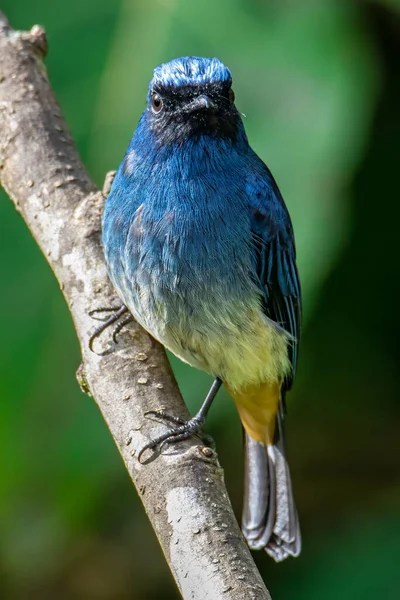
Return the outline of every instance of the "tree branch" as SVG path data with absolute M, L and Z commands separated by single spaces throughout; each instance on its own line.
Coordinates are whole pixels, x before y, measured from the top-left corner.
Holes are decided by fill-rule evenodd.
M 231 507 L 223 480 L 223 473 L 214 452 L 195 439 L 183 443 L 144 465 L 138 464 L 137 451 L 150 439 L 164 431 L 164 426 L 144 419 L 143 412 L 163 406 L 171 413 L 187 418 L 187 412 L 162 347 L 136 324 L 124 335 L 125 343 L 97 354 L 89 352 L 88 341 L 94 325 L 88 314 L 92 308 L 116 304 L 117 299 L 107 276 L 100 241 L 101 217 L 104 198 L 91 181 L 80 160 L 50 87 L 42 60 L 47 50 L 45 31 L 36 25 L 30 32 L 15 32 L 9 25 L 4 15 L 0 11 L 0 180 L 46 257 L 57 278 L 71 312 L 82 350 L 82 364 L 77 373 L 81 389 L 93 397 L 100 409 L 141 498 L 183 597 L 202 600 L 208 599 L 261 600 L 270 598 L 242 536 Z

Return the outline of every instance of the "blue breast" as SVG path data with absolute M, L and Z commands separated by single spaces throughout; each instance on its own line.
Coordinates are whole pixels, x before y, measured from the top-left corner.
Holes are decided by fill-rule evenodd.
M 205 137 L 188 140 L 184 146 L 172 146 L 156 149 L 141 121 L 115 178 L 106 205 L 103 224 L 103 241 L 111 278 L 124 301 L 143 325 L 152 333 L 158 319 L 172 324 L 183 319 L 190 320 L 190 327 L 204 327 L 201 316 L 203 309 L 222 310 L 224 304 L 259 294 L 253 275 L 255 268 L 253 261 L 251 227 L 245 174 L 250 155 L 243 144 L 233 149 L 231 142 Z

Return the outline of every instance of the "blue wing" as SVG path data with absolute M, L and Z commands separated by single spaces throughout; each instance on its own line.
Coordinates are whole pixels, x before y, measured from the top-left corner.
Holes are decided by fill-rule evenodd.
M 301 294 L 300 285 L 296 263 L 296 254 L 293 230 L 288 212 L 276 183 L 268 169 L 256 155 L 257 162 L 252 165 L 251 174 L 247 179 L 247 194 L 249 198 L 251 217 L 251 224 L 254 252 L 254 260 L 257 276 L 257 281 L 263 292 L 263 306 L 265 314 L 291 335 L 292 341 L 289 351 L 289 355 L 292 365 L 292 376 L 285 381 L 285 390 L 290 389 L 296 370 L 301 320 Z

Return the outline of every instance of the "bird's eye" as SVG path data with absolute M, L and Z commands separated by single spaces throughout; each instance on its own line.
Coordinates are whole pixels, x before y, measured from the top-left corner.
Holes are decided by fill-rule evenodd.
M 229 93 L 229 98 L 231 102 L 234 102 L 235 98 L 235 94 L 232 88 L 231 90 L 230 88 Z
M 161 98 L 158 94 L 153 94 L 151 100 L 151 104 L 153 112 L 158 113 L 160 112 L 163 106 L 163 102 Z

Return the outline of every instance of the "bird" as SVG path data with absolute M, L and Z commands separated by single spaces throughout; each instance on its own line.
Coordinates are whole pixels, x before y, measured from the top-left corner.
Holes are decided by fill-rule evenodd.
M 222 384 L 235 402 L 244 430 L 245 476 L 242 530 L 250 549 L 263 549 L 276 561 L 300 554 L 301 535 L 284 443 L 285 396 L 290 389 L 296 372 L 301 320 L 301 295 L 293 228 L 287 208 L 271 172 L 249 145 L 240 113 L 236 107 L 230 70 L 218 59 L 188 56 L 172 60 L 155 68 L 149 86 L 146 106 L 113 181 L 105 206 L 102 225 L 102 239 L 109 276 L 124 306 L 147 332 L 183 361 L 213 376 L 214 382 L 199 412 L 188 421 L 157 411 L 158 416 L 173 424 L 168 432 L 146 445 L 144 451 L 179 441 L 201 431 L 210 406 Z

